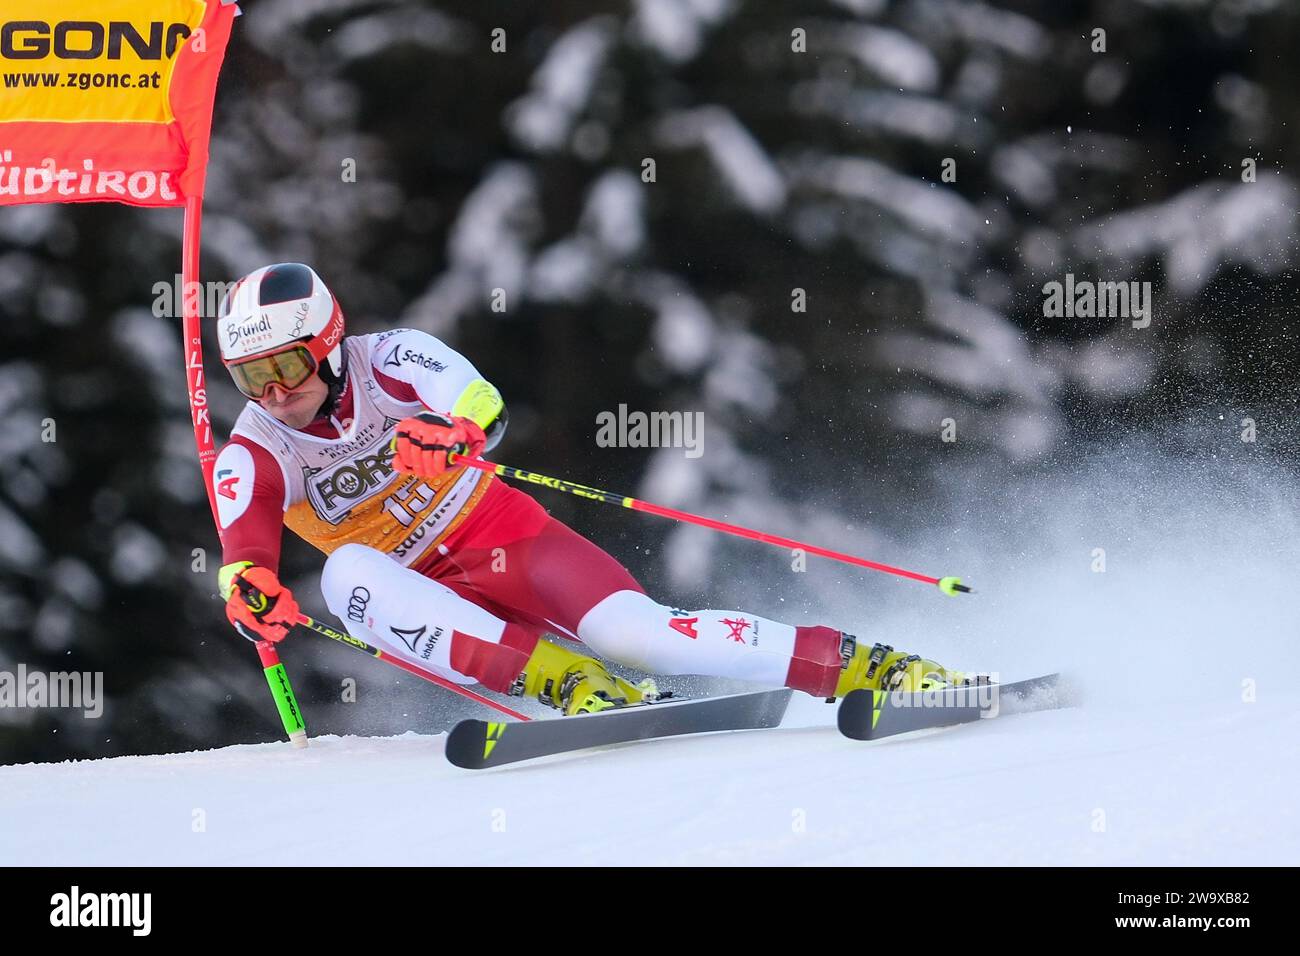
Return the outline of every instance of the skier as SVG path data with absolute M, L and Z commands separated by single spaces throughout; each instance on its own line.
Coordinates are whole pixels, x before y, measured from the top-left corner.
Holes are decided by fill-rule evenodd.
M 651 680 L 633 686 L 593 656 L 541 638 L 543 631 L 570 638 L 614 662 L 660 674 L 702 674 L 791 687 L 822 698 L 839 698 L 856 687 L 920 691 L 964 680 L 931 661 L 824 626 L 792 626 L 745 612 L 678 609 L 653 600 L 619 561 L 551 516 L 533 498 L 480 470 L 455 466 L 448 455 L 478 456 L 496 446 L 507 428 L 507 412 L 501 395 L 465 358 L 425 332 L 409 329 L 346 337 L 340 305 L 318 275 L 306 264 L 288 263 L 259 268 L 237 282 L 221 305 L 218 324 L 222 360 L 248 402 L 215 462 L 214 479 L 224 557 L 218 580 L 230 622 L 248 639 L 283 640 L 297 620 L 299 605 L 277 576 L 283 525 L 327 555 L 320 585 L 327 605 L 356 637 L 389 650 L 452 681 L 535 698 L 572 715 L 636 703 L 655 691 Z M 237 585 L 241 579 L 265 597 L 250 602 Z

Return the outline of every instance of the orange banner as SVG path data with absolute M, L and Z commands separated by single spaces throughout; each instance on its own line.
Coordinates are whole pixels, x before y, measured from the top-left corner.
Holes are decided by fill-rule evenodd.
M 4 0 L 0 14 L 0 204 L 113 201 L 142 206 L 179 206 L 203 193 L 215 89 L 237 7 L 233 0 Z

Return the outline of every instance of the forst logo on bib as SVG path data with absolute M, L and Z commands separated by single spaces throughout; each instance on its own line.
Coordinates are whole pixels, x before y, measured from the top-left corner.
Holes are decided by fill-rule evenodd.
M 305 477 L 309 498 L 314 510 L 321 519 L 332 524 L 338 524 L 347 516 L 355 502 L 388 483 L 397 474 L 390 464 L 394 453 L 389 446 L 380 451 L 365 454 L 339 465 L 325 474 L 319 469 L 310 469 Z
M 167 23 L 156 21 L 149 23 L 147 37 L 130 21 L 65 21 L 52 24 L 44 21 L 14 21 L 0 24 L 0 57 L 15 60 L 40 60 L 52 54 L 55 58 L 69 60 L 93 60 L 105 57 L 110 60 L 122 60 L 124 43 L 139 60 L 160 60 L 172 58 L 178 47 L 192 34 L 189 26 L 183 23 Z

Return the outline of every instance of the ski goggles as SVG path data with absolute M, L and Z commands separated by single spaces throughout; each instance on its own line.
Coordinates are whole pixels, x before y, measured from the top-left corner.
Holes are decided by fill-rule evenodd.
M 263 398 L 269 385 L 276 384 L 286 391 L 291 391 L 303 385 L 317 369 L 316 360 L 304 345 L 299 345 L 284 351 L 250 359 L 227 367 L 236 386 L 242 394 L 251 399 L 258 400 Z

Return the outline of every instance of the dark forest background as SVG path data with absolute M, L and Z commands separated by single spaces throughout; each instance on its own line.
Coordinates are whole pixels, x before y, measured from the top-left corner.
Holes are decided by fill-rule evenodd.
M 237 22 L 218 95 L 205 216 L 203 279 L 227 281 L 268 261 L 307 260 L 333 285 L 354 333 L 414 325 L 463 350 L 508 398 L 512 425 L 497 460 L 862 553 L 906 538 L 939 482 L 970 472 L 1008 476 L 1066 466 L 1095 442 L 1187 429 L 1189 457 L 1211 440 L 1237 455 L 1243 417 L 1258 422 L 1257 453 L 1288 461 L 1295 451 L 1297 205 L 1300 5 L 1282 0 L 898 0 L 431 2 L 251 0 Z M 149 753 L 281 738 L 252 646 L 229 630 L 215 589 L 219 558 L 190 430 L 177 318 L 155 314 L 156 287 L 179 271 L 179 213 L 47 205 L 0 210 L 0 669 L 104 671 L 111 706 L 99 721 L 68 711 L 0 710 L 0 762 Z M 754 601 L 755 611 L 783 616 L 755 583 L 763 562 L 787 563 L 789 555 L 538 491 L 551 512 L 610 549 L 656 592 L 682 604 Z M 460 709 L 442 693 L 324 641 L 285 644 L 283 654 L 313 732 L 436 732 Z M 618 407 L 704 412 L 705 454 L 596 447 L 596 414 Z M 1066 277 L 1153 283 L 1154 321 L 1043 318 L 1043 286 Z M 288 547 L 282 575 L 317 614 L 319 555 L 297 543 Z M 844 575 L 791 579 L 787 606 L 802 622 Z M 209 330 L 210 397 L 223 435 L 242 404 L 220 369 Z M 357 703 L 339 700 L 344 677 L 358 681 Z M 956 182 L 941 181 L 944 159 L 955 159 Z M 944 419 L 954 420 L 958 441 L 941 440 Z M 655 159 L 655 182 L 642 181 L 644 159 Z

